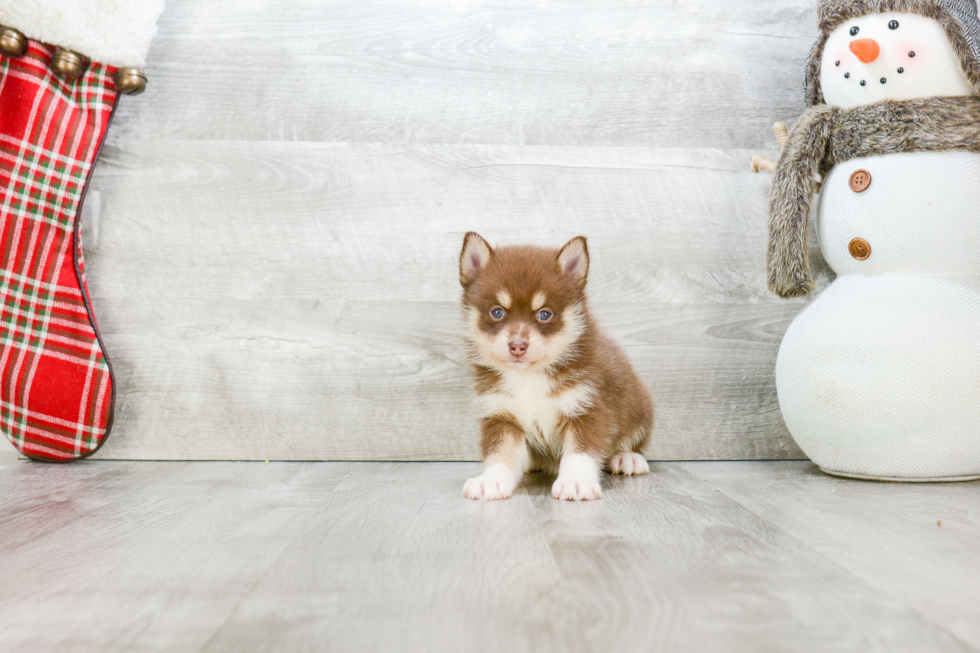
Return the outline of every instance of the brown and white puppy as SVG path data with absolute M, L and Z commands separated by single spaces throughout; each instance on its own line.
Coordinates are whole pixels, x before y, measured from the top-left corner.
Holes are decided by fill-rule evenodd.
M 604 464 L 611 473 L 644 474 L 650 470 L 641 452 L 653 427 L 653 403 L 621 349 L 598 330 L 587 306 L 585 291 L 589 262 L 585 237 L 575 237 L 558 250 L 526 246 L 492 248 L 478 233 L 466 233 L 460 260 L 460 276 L 467 348 L 476 379 L 476 406 L 481 422 L 481 446 L 484 462 L 483 474 L 465 482 L 463 496 L 473 499 L 505 499 L 511 496 L 526 471 L 540 469 L 558 474 L 551 491 L 556 499 L 589 500 L 601 497 L 600 470 Z

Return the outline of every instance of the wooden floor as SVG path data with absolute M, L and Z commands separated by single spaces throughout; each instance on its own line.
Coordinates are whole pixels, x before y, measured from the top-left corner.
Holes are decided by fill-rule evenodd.
M 85 462 L 60 467 L 26 462 L 0 456 L 0 651 L 19 651 L 367 651 L 752 651 L 980 651 L 980 483 L 923 485 L 870 483 L 823 476 L 808 462 L 711 462 L 654 464 L 652 475 L 640 479 L 604 478 L 605 496 L 598 502 L 572 505 L 551 499 L 548 479 L 537 475 L 509 502 L 479 503 L 461 499 L 462 482 L 479 469 L 472 463 Z

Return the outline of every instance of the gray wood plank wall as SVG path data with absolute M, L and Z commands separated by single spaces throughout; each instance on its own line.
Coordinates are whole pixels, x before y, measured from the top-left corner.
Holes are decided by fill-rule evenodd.
M 772 121 L 793 121 L 802 111 L 802 65 L 816 34 L 814 0 L 714 0 L 591 2 L 335 0 L 169 0 L 145 69 L 151 84 L 144 95 L 122 100 L 91 186 L 101 196 L 97 225 L 86 225 L 89 284 L 118 384 L 115 430 L 98 458 L 465 460 L 478 457 L 468 375 L 459 348 L 457 257 L 464 232 L 476 229 L 494 243 L 560 244 L 577 233 L 588 236 L 592 253 L 591 298 L 600 321 L 625 347 L 658 401 L 659 419 L 649 459 L 757 459 L 802 457 L 781 423 L 773 382 L 773 363 L 783 331 L 807 300 L 784 301 L 766 293 L 764 278 L 767 177 L 747 170 L 752 153 L 777 154 Z

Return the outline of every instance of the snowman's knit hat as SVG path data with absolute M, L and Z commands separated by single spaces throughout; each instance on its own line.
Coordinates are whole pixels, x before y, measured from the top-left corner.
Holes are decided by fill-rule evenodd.
M 829 35 L 837 26 L 850 19 L 870 14 L 889 12 L 915 13 L 937 20 L 942 26 L 960 60 L 962 68 L 976 94 L 980 96 L 980 21 L 978 17 L 976 0 L 819 0 L 817 10 L 820 35 L 809 56 L 806 68 L 806 98 L 808 106 L 824 103 L 819 83 L 821 60 L 824 46 Z

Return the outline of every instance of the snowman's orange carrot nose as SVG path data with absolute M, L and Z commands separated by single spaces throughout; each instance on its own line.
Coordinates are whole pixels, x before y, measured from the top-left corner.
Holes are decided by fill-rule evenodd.
M 878 58 L 880 51 L 880 46 L 874 39 L 866 38 L 853 40 L 849 46 L 851 51 L 857 56 L 859 60 L 866 64 L 873 62 Z

